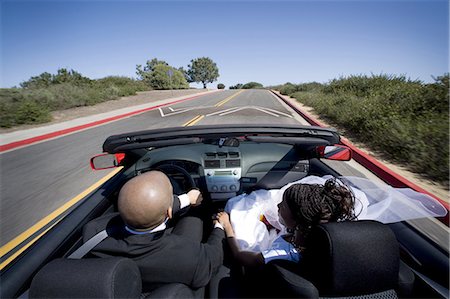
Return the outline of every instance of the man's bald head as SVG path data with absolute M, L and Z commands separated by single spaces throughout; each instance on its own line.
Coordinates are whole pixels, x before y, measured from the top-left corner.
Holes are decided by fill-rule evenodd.
M 168 216 L 171 217 L 171 210 L 173 202 L 173 190 L 169 178 L 163 173 L 159 171 L 149 171 L 133 178 L 126 183 L 122 188 L 119 194 L 118 203 L 118 208 L 121 216 L 127 225 L 137 229 L 151 229 L 162 223 Z

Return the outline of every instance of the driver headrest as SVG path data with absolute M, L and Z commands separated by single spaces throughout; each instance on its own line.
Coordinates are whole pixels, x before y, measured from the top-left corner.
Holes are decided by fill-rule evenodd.
M 30 288 L 30 298 L 139 298 L 141 294 L 142 288 L 141 276 L 137 265 L 130 259 L 118 257 L 120 258 L 101 258 L 79 259 L 56 259 L 44 266 L 35 276 L 32 281 Z
M 397 288 L 398 283 L 399 261 L 399 250 L 397 241 L 391 229 L 387 226 L 375 221 L 348 221 L 323 224 L 313 228 L 309 236 L 303 258 L 304 276 L 311 280 L 319 290 L 321 296 L 331 295 L 336 296 L 348 296 L 374 293 Z

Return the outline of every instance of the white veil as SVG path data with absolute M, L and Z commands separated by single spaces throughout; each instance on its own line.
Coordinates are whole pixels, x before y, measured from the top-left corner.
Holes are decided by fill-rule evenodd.
M 365 178 L 342 176 L 337 181 L 349 187 L 356 197 L 355 212 L 358 220 L 375 220 L 385 223 L 391 223 L 406 220 L 428 217 L 441 217 L 447 215 L 447 210 L 436 200 L 431 197 L 408 188 L 394 188 L 386 184 L 375 183 Z M 285 233 L 285 229 L 278 220 L 278 211 L 277 204 L 281 202 L 284 191 L 293 184 L 324 184 L 326 180 L 333 177 L 328 175 L 323 177 L 309 176 L 286 185 L 280 189 L 266 190 L 258 190 L 248 194 L 239 195 L 228 200 L 224 210 L 230 214 L 230 220 L 233 226 L 236 238 L 241 248 L 246 250 L 261 251 L 268 249 L 278 235 Z M 263 216 L 274 229 L 268 230 L 266 225 L 261 221 Z

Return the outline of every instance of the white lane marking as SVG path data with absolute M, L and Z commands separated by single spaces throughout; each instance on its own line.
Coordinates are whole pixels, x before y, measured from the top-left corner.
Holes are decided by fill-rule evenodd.
M 239 108 L 233 107 L 231 108 L 227 108 L 229 109 L 222 110 L 205 115 L 208 116 L 212 116 L 218 114 L 220 114 L 227 111 L 238 109 Z
M 291 118 L 292 118 L 292 116 L 288 114 L 272 109 L 264 107 L 254 106 L 245 106 L 241 107 L 235 107 L 211 113 L 206 115 L 206 117 L 212 116 L 215 115 L 224 116 L 230 114 L 247 109 L 250 109 L 257 110 L 264 113 L 271 115 L 275 117 L 279 117 L 281 115 Z
M 286 110 L 291 111 L 292 111 L 291 114 L 295 120 L 296 120 L 301 124 L 307 126 L 311 126 L 311 124 L 309 123 L 297 113 L 291 107 L 285 103 L 279 98 L 276 95 L 269 91 L 266 92 L 269 92 Z
M 168 113 L 164 114 L 161 109 L 160 107 L 161 116 L 164 117 L 168 117 L 174 115 L 180 114 L 188 111 L 195 110 L 211 108 L 213 108 L 213 106 L 201 106 L 203 107 L 199 107 L 183 108 L 175 110 L 172 110 L 176 112 Z
M 219 116 L 222 116 L 237 112 L 248 108 L 249 107 L 234 107 L 234 110 L 231 110 L 227 112 L 220 113 Z
M 293 118 L 293 116 L 270 108 L 257 106 L 245 106 L 241 107 L 233 107 L 218 111 L 204 115 L 208 117 L 216 115 L 223 116 L 230 114 L 247 109 L 251 109 L 259 111 L 270 115 L 276 117 L 284 116 L 289 118 Z M 171 107 L 167 107 L 172 113 L 164 113 L 163 108 L 158 108 L 162 118 L 166 117 L 187 112 L 193 110 L 205 109 L 214 108 L 218 108 L 215 106 L 203 106 L 199 107 L 195 107 L 175 109 Z
M 262 108 L 268 111 L 271 111 L 278 114 L 283 115 L 290 118 L 293 118 L 293 116 L 289 114 L 282 112 L 280 112 L 280 111 L 265 107 Z
M 272 115 L 276 117 L 279 117 L 279 115 L 268 111 L 264 109 L 255 107 L 252 109 L 255 109 L 270 115 Z

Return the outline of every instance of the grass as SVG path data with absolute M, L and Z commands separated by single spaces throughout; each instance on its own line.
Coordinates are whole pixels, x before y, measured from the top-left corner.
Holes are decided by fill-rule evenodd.
M 436 78 L 434 83 L 428 84 L 418 81 L 413 81 L 401 76 L 375 75 L 369 76 L 351 76 L 333 80 L 326 84 L 311 83 L 305 84 L 294 84 L 290 83 L 276 87 L 281 93 L 286 94 L 309 106 L 313 107 L 317 113 L 340 127 L 357 140 L 382 153 L 391 160 L 400 162 L 412 171 L 423 174 L 427 177 L 449 187 L 449 74 Z

